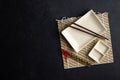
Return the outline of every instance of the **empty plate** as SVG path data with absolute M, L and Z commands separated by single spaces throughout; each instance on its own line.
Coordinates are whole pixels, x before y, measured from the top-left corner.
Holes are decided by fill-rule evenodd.
M 109 48 L 105 43 L 100 40 L 100 42 L 99 40 L 93 48 L 88 55 L 88 56 L 97 62 L 100 63 L 100 61 L 105 54 L 108 50 Z
M 91 35 L 81 31 L 74 29 L 70 27 L 68 27 L 62 31 L 62 34 L 70 44 L 76 52 L 79 52 L 83 47 L 84 49 L 84 46 L 88 44 L 95 39 L 95 37 Z M 82 26 L 95 32 L 99 34 L 102 34 L 105 30 L 106 32 L 106 30 L 104 26 L 101 22 L 97 17 L 93 10 L 91 10 L 89 11 L 75 22 L 77 24 Z M 71 24 L 72 26 L 77 27 L 79 27 L 73 24 Z

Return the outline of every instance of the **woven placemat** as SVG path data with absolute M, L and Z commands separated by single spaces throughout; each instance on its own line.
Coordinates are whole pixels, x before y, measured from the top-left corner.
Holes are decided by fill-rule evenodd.
M 70 52 L 70 54 L 66 59 L 64 54 L 62 54 L 63 59 L 64 69 L 66 69 L 80 67 L 88 66 L 89 63 L 89 67 L 91 65 L 98 65 L 98 63 L 95 62 L 95 61 L 88 57 L 88 54 L 95 44 L 97 43 L 98 39 L 97 37 L 96 39 L 92 41 L 87 45 L 78 53 L 77 54 L 66 40 L 61 34 L 61 31 L 67 27 L 66 25 L 70 25 L 70 24 L 78 19 L 77 17 L 72 17 L 70 18 L 64 18 L 61 20 L 57 20 L 58 26 L 58 28 L 60 36 L 61 49 L 62 49 L 68 52 L 69 54 Z M 113 62 L 113 55 L 112 48 L 111 37 L 109 23 L 108 18 L 108 14 L 106 11 L 105 13 L 101 13 L 97 14 L 98 17 L 106 28 L 108 30 L 102 34 L 104 36 L 108 38 L 110 40 L 104 40 L 104 41 L 109 47 L 109 49 L 105 55 L 102 59 L 99 64 L 114 63 Z

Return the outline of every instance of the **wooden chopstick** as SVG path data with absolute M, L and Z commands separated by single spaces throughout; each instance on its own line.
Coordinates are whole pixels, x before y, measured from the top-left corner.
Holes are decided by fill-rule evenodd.
M 71 26 L 72 28 L 76 29 L 94 36 L 99 38 L 106 39 L 108 40 L 109 39 L 89 29 L 88 29 L 75 23 L 73 23 L 75 25 L 79 27 L 85 29 L 85 30 L 79 29 L 79 28 L 75 28 L 75 27 Z M 87 30 L 86 32 L 85 30 Z M 90 31 L 88 32 L 88 31 Z M 91 33 L 90 33 L 91 32 Z
M 75 29 L 86 33 L 99 38 L 104 38 L 102 37 L 97 35 L 89 32 L 81 29 L 79 28 L 74 27 L 70 25 L 70 27 Z M 109 40 L 106 38 L 105 38 L 105 39 Z

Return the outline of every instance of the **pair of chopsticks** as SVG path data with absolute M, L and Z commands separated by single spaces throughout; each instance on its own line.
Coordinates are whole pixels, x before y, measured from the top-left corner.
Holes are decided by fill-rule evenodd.
M 78 30 L 86 33 L 99 38 L 103 39 L 107 39 L 107 40 L 109 39 L 105 37 L 91 30 L 79 25 L 75 23 L 72 23 L 75 25 L 79 27 L 80 28 L 73 27 L 75 26 L 70 25 L 70 27 Z M 81 28 L 83 29 L 80 29 Z

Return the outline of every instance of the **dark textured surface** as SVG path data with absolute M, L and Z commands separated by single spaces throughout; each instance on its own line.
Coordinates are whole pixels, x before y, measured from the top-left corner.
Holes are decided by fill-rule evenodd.
M 0 3 L 0 10 L 1 8 L 0 17 L 1 21 L 0 26 L 0 35 L 1 43 L 0 41 L 1 49 L 0 51 L 1 55 L 0 57 L 1 61 L 1 71 L 3 80 L 57 80 L 120 80 L 120 49 L 119 51 L 120 45 L 120 36 L 119 38 L 120 30 L 120 0 L 1 0 Z M 112 64 L 108 64 L 90 67 L 70 69 L 68 70 L 64 70 L 63 67 L 61 54 L 60 50 L 60 46 L 58 33 L 57 26 L 55 19 L 59 19 L 63 17 L 64 16 L 68 17 L 75 16 L 80 16 L 87 12 L 87 11 L 91 9 L 101 12 L 107 11 L 109 14 L 110 23 L 112 36 L 113 47 L 115 62 Z

